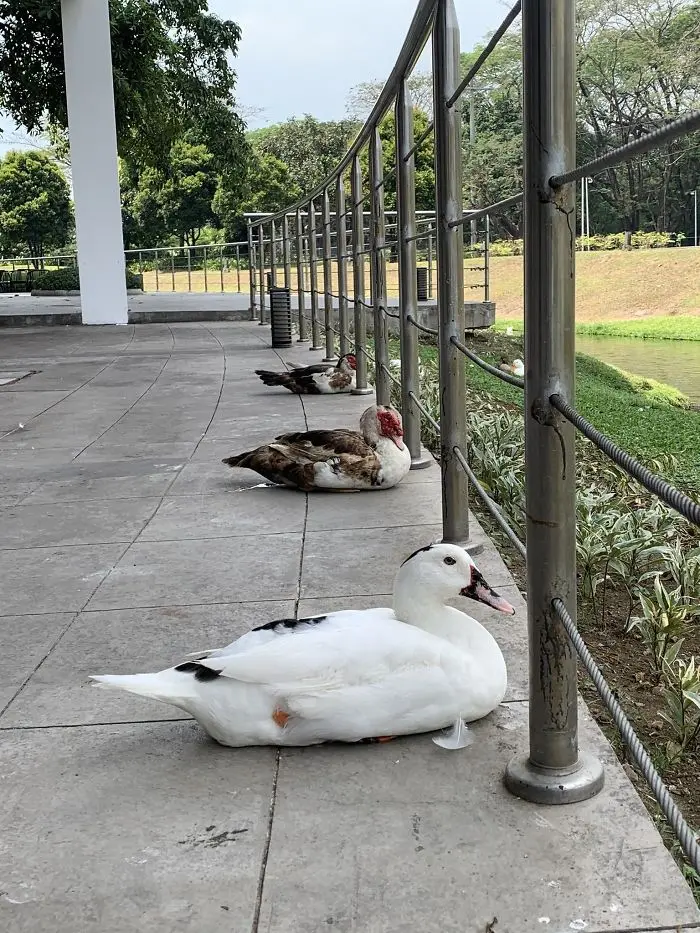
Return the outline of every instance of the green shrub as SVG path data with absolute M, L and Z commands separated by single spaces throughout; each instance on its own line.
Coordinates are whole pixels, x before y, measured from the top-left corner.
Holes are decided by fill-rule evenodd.
M 682 244 L 686 236 L 682 233 L 648 232 L 638 231 L 631 234 L 631 249 L 650 249 L 674 247 Z M 584 249 L 592 251 L 607 251 L 623 249 L 625 237 L 624 233 L 616 233 L 576 238 L 577 249 Z M 506 256 L 523 255 L 523 240 L 495 240 L 490 245 L 491 256 Z
M 78 269 L 74 267 L 34 273 L 32 286 L 34 290 L 55 291 L 78 291 L 80 287 Z M 143 289 L 143 279 L 141 275 L 134 273 L 126 269 L 126 285 L 128 289 Z

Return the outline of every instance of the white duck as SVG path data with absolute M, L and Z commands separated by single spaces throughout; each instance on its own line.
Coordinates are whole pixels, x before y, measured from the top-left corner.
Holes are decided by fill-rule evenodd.
M 502 702 L 506 688 L 506 666 L 497 642 L 477 620 L 445 603 L 458 595 L 479 600 L 508 615 L 516 610 L 488 586 L 468 554 L 457 545 L 433 544 L 416 551 L 400 567 L 394 583 L 394 609 L 343 610 L 301 620 L 285 619 L 265 623 L 221 649 L 196 654 L 195 659 L 157 673 L 93 676 L 97 684 L 163 701 L 190 713 L 219 744 L 235 747 L 255 745 L 304 746 L 331 741 L 354 742 L 438 730 L 452 724 L 452 735 L 433 740 L 445 747 L 458 748 L 470 743 L 463 722 L 483 718 Z
M 518 358 L 511 363 L 504 362 L 499 365 L 499 369 L 521 378 L 523 378 L 525 373 L 524 363 L 522 359 Z

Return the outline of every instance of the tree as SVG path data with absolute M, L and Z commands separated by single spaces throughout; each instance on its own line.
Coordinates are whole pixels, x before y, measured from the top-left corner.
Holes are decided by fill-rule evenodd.
M 65 246 L 73 233 L 74 220 L 69 187 L 65 177 L 49 156 L 42 152 L 31 151 L 10 151 L 0 162 L 0 247 L 5 251 L 28 252 L 31 257 L 43 256 L 49 249 Z
M 273 156 L 287 165 L 290 175 L 290 180 L 305 195 L 320 185 L 333 171 L 341 159 L 358 128 L 354 121 L 322 122 L 306 114 L 302 119 L 294 119 L 248 133 L 248 139 L 254 149 Z
M 213 201 L 213 207 L 225 231 L 225 237 L 229 241 L 246 239 L 246 224 L 243 216 L 244 212 L 276 212 L 295 202 L 301 195 L 301 189 L 292 181 L 289 167 L 278 158 L 266 152 L 253 149 L 242 194 L 237 190 L 232 190 L 224 178 L 220 183 Z
M 346 103 L 346 112 L 349 118 L 363 124 L 371 112 L 383 89 L 385 83 L 376 79 L 358 84 L 350 89 Z M 414 107 L 425 114 L 428 118 L 432 118 L 433 106 L 433 91 L 432 74 L 428 72 L 414 72 L 408 79 L 407 85 L 411 95 Z
M 120 154 L 136 163 L 161 165 L 175 140 L 188 129 L 194 129 L 216 158 L 222 171 L 242 172 L 246 154 L 242 122 L 236 114 L 234 92 L 236 77 L 229 60 L 236 54 L 241 32 L 236 24 L 209 14 L 207 0 L 111 0 L 110 12 L 116 117 Z M 60 8 L 58 0 L 0 0 L 0 108 L 9 112 L 15 120 L 34 134 L 51 126 L 65 132 L 67 124 Z
M 435 200 L 434 135 L 430 133 L 415 154 L 415 184 L 416 210 L 435 210 Z M 379 125 L 385 180 L 384 187 L 385 209 L 396 210 L 396 173 L 395 117 L 392 110 L 383 119 Z M 414 109 L 414 135 L 416 139 L 427 129 L 429 119 L 423 111 Z M 365 183 L 365 193 L 369 195 L 368 176 L 368 152 L 366 148 L 361 155 L 361 161 Z
M 155 244 L 173 236 L 181 246 L 197 244 L 202 228 L 216 220 L 212 202 L 221 178 L 215 169 L 215 159 L 205 145 L 193 142 L 188 135 L 174 144 L 170 150 L 167 170 L 148 166 L 139 173 L 127 164 L 122 164 L 121 173 L 123 216 L 125 232 L 130 242 L 137 240 L 140 246 Z

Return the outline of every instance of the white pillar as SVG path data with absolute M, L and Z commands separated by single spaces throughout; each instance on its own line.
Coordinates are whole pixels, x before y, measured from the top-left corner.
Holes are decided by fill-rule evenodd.
M 61 0 L 68 118 L 81 292 L 82 319 L 84 324 L 121 324 L 128 322 L 124 254 L 119 187 L 108 0 Z

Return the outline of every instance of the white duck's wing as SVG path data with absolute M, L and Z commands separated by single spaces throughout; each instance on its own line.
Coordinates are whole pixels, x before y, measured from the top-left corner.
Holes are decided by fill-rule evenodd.
M 300 622 L 289 636 L 274 639 L 227 656 L 211 657 L 200 663 L 221 676 L 261 686 L 277 699 L 282 709 L 293 717 L 330 723 L 335 738 L 345 740 L 441 727 L 458 714 L 454 686 L 463 671 L 459 653 L 448 643 L 420 629 L 397 621 L 391 609 L 347 611 Z

